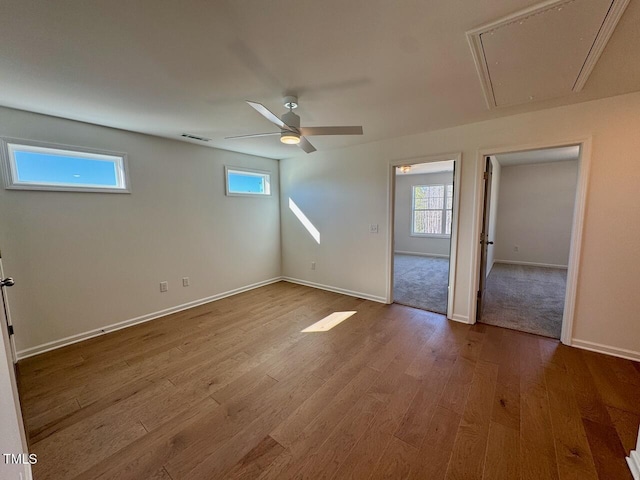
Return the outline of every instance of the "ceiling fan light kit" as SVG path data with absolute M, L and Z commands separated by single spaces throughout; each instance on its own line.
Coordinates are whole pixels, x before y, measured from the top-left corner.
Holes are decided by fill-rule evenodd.
M 284 132 L 282 133 L 281 134 L 280 141 L 285 144 L 291 144 L 295 145 L 300 143 L 300 135 L 292 132 Z
M 247 101 L 247 104 L 253 108 L 268 120 L 280 128 L 280 132 L 235 136 L 225 138 L 227 139 L 250 138 L 273 135 L 280 135 L 280 140 L 282 144 L 297 145 L 307 153 L 311 153 L 317 149 L 305 138 L 305 135 L 363 135 L 363 130 L 361 126 L 312 127 L 300 127 L 300 117 L 292 111 L 298 107 L 298 97 L 291 95 L 284 97 L 283 102 L 284 106 L 290 110 L 280 118 L 263 105 L 256 102 Z

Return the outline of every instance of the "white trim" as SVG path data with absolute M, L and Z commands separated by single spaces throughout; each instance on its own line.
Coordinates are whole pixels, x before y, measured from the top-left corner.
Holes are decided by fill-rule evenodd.
M 394 254 L 400 254 L 416 256 L 430 257 L 441 258 L 450 258 L 450 255 L 442 254 L 423 253 L 419 252 L 399 251 L 394 251 Z
M 138 324 L 143 323 L 191 308 L 214 301 L 281 281 L 283 277 L 274 277 L 274 278 L 252 284 L 186 303 L 165 309 L 120 322 L 67 337 L 16 352 L 19 360 L 26 358 L 59 348 L 91 338 Z
M 640 361 L 640 351 L 635 351 L 601 344 L 584 340 L 573 338 L 571 341 L 571 346 L 590 351 L 618 357 L 635 361 Z
M 474 323 L 469 321 L 469 317 L 467 316 L 457 314 L 453 314 L 455 315 L 452 315 L 451 320 L 456 321 L 462 323 L 469 324 L 471 324 Z
M 394 255 L 395 191 L 396 167 L 406 165 L 444 161 L 454 161 L 454 190 L 453 194 L 451 234 L 450 243 L 449 279 L 447 309 L 447 318 L 452 318 L 454 305 L 458 241 L 458 227 L 460 203 L 462 156 L 462 152 L 453 152 L 408 159 L 394 160 L 389 162 L 387 217 L 389 222 L 388 226 L 387 247 L 387 280 L 386 303 L 393 303 L 393 271 Z
M 578 274 L 580 265 L 583 232 L 591 161 L 591 137 L 580 143 L 580 150 L 579 169 L 573 218 L 567 278 L 565 302 L 561 335 L 561 342 L 567 345 L 571 345 L 576 302 Z
M 580 92 L 586 83 L 592 71 L 599 59 L 616 27 L 630 0 L 613 0 L 609 10 L 603 22 L 580 72 L 572 89 L 575 92 Z
M 477 151 L 475 179 L 474 185 L 475 217 L 471 239 L 479 239 L 480 225 L 482 215 L 483 175 L 484 157 L 498 154 L 579 145 L 580 146 L 579 169 L 573 218 L 565 298 L 561 336 L 560 341 L 566 345 L 571 345 L 577 292 L 577 281 L 579 274 L 583 229 L 591 160 L 591 137 L 584 138 L 552 141 L 521 145 L 506 146 L 493 148 L 482 148 Z M 472 324 L 476 322 L 477 295 L 479 280 L 480 258 L 478 245 L 477 241 L 471 241 L 471 256 L 470 283 L 472 287 L 469 292 L 469 317 Z
M 493 263 L 510 264 L 515 265 L 532 266 L 548 268 L 568 269 L 568 265 L 549 264 L 545 263 L 531 262 L 518 261 L 510 260 L 505 260 L 495 259 Z
M 369 300 L 380 303 L 387 303 L 386 299 L 382 297 L 354 291 L 332 286 L 317 283 L 295 278 L 283 276 L 281 280 L 291 283 L 302 285 L 345 295 Z

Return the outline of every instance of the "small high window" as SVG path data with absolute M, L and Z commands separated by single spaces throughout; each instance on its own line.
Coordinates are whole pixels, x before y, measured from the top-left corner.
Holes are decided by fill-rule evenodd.
M 264 171 L 239 168 L 225 166 L 226 188 L 226 195 L 233 195 L 267 196 L 271 195 L 270 180 L 270 173 Z
M 2 142 L 2 152 L 5 182 L 7 189 L 78 191 L 94 191 L 124 193 L 128 193 L 126 154 L 115 153 L 78 147 L 64 146 L 4 138 Z

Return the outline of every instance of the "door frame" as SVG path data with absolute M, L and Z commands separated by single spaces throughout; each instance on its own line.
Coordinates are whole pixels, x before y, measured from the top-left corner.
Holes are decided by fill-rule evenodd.
M 566 345 L 571 345 L 575 312 L 575 304 L 577 292 L 586 202 L 591 163 L 592 137 L 541 142 L 524 145 L 520 144 L 490 148 L 482 148 L 477 151 L 475 168 L 474 195 L 475 208 L 474 221 L 472 229 L 470 282 L 471 288 L 469 302 L 469 323 L 476 324 L 476 298 L 479 285 L 480 266 L 479 261 L 479 244 L 477 240 L 480 234 L 482 212 L 483 178 L 484 164 L 483 159 L 488 156 L 514 152 L 572 146 L 580 146 L 579 169 L 576 190 L 568 266 L 566 290 L 560 341 Z
M 388 170 L 388 209 L 387 216 L 389 220 L 387 232 L 387 280 L 386 303 L 393 304 L 394 268 L 395 199 L 396 167 L 408 165 L 446 161 L 454 161 L 454 185 L 452 211 L 452 231 L 450 239 L 449 272 L 449 282 L 447 296 L 447 307 L 446 318 L 456 320 L 453 310 L 454 306 L 455 288 L 458 242 L 458 230 L 461 183 L 461 168 L 462 152 L 454 152 L 396 160 L 390 160 Z

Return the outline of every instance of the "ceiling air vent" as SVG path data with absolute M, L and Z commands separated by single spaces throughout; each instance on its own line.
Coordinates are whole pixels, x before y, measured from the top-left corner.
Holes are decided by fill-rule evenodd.
M 545 2 L 468 32 L 467 37 L 472 51 L 487 105 L 489 109 L 558 97 L 581 91 L 630 0 L 553 0 Z
M 198 136 L 190 134 L 184 133 L 180 136 L 187 138 L 200 141 L 207 142 L 211 141 L 211 139 Z

